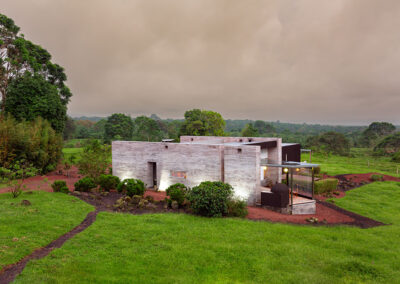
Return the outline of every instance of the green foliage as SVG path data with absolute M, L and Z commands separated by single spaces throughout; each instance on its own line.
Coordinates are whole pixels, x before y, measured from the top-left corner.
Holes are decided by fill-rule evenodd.
M 220 114 L 216 112 L 204 110 L 197 109 L 193 109 L 185 112 L 185 120 L 181 127 L 180 131 L 180 135 L 208 136 L 224 136 L 225 122 Z
M 369 147 L 376 145 L 377 141 L 385 136 L 386 136 L 392 133 L 396 130 L 396 128 L 393 124 L 386 122 L 372 122 L 366 130 L 364 130 L 362 134 L 360 139 L 360 143 L 362 146 Z
M 51 186 L 54 192 L 59 192 L 68 194 L 69 192 L 69 190 L 65 181 L 61 180 L 55 180 Z
M 101 189 L 105 191 L 109 191 L 112 189 L 116 189 L 120 181 L 119 177 L 111 175 L 112 174 L 107 175 L 103 174 L 99 176 L 98 183 L 100 185 L 100 189 Z
M 187 199 L 191 202 L 191 206 L 194 213 L 204 216 L 211 217 L 219 217 L 227 215 L 228 211 L 228 202 L 231 198 L 233 194 L 233 190 L 232 186 L 226 183 L 220 182 L 216 182 L 206 181 L 191 189 L 187 194 Z
M 329 195 L 333 193 L 337 188 L 338 182 L 338 180 L 334 178 L 330 178 L 328 179 L 324 179 L 316 181 L 315 180 L 314 187 L 314 193 L 317 194 L 325 194 Z
M 105 121 L 104 130 L 105 130 L 104 135 L 104 140 L 107 142 L 114 140 L 118 138 L 120 140 L 130 140 L 132 139 L 133 131 L 133 123 L 131 117 L 120 113 L 116 113 L 108 117 L 106 123 Z
M 247 204 L 246 201 L 237 199 L 232 199 L 228 201 L 228 211 L 227 216 L 232 217 L 236 217 L 245 218 L 248 214 Z
M 22 35 L 18 35 L 19 29 L 12 20 L 1 14 L 0 15 L 0 41 L 2 44 L 2 52 L 0 56 L 0 93 L 2 97 L 2 109 L 3 113 L 8 97 L 8 87 L 12 80 L 19 77 L 24 76 L 24 74 L 32 74 L 35 76 L 40 76 L 49 83 L 55 87 L 62 104 L 66 106 L 72 94 L 65 84 L 67 78 L 62 67 L 51 62 L 51 56 L 49 52 L 41 47 L 27 40 Z M 45 116 L 43 113 L 41 116 Z M 2 63 L 7 62 L 7 64 Z
M 400 163 L 400 149 L 399 151 L 393 154 L 392 159 L 393 162 L 397 162 Z
M 162 139 L 163 135 L 160 128 L 158 122 L 148 117 L 144 116 L 138 116 L 134 121 L 134 140 L 141 141 L 159 141 Z
M 264 122 L 266 121 L 257 120 L 254 124 L 254 128 L 258 130 L 256 131 L 260 134 L 270 134 L 275 132 L 276 131 L 275 127 L 271 124 Z
M 119 183 L 117 187 L 118 192 L 124 192 L 129 196 L 131 197 L 135 195 L 143 196 L 145 191 L 145 185 L 142 180 L 136 179 L 125 179 Z
M 180 183 L 177 183 L 170 186 L 166 189 L 166 193 L 168 197 L 169 196 L 171 201 L 176 201 L 180 206 L 184 203 L 187 190 L 187 188 L 184 184 Z
M 44 173 L 54 169 L 61 156 L 62 142 L 61 136 L 55 132 L 47 121 L 39 117 L 31 122 L 22 121 L 18 122 L 8 114 L 0 122 L 0 166 L 9 169 L 14 169 L 18 170 L 18 163 L 23 162 L 28 168 L 36 168 L 39 172 Z
M 80 172 L 96 180 L 101 174 L 105 174 L 106 169 L 108 168 L 110 151 L 110 146 L 106 145 L 102 145 L 98 140 L 93 139 L 86 141 L 81 157 L 78 163 L 78 167 Z
M 11 114 L 19 121 L 25 120 L 32 121 L 39 116 L 49 121 L 53 129 L 58 133 L 62 133 L 64 129 L 67 118 L 66 113 L 66 107 L 62 102 L 56 87 L 41 76 L 39 75 L 32 75 L 26 72 L 25 75 L 12 80 L 8 87 L 7 99 L 5 103 L 5 111 Z
M 350 149 L 350 145 L 349 141 L 343 134 L 334 132 L 327 132 L 316 136 L 310 137 L 307 141 L 307 146 L 311 148 L 316 152 L 320 152 L 330 154 L 335 154 L 344 156 L 349 155 Z
M 386 137 L 380 142 L 378 143 L 374 149 L 374 153 L 378 155 L 394 155 L 395 153 L 400 151 L 400 132 L 397 132 L 393 134 Z
M 259 136 L 258 130 L 250 123 L 251 124 L 247 124 L 242 131 L 241 134 L 242 137 L 255 137 Z
M 96 188 L 97 186 L 93 178 L 89 177 L 85 177 L 81 179 L 74 184 L 75 191 L 88 192 L 92 189 Z
M 383 175 L 374 174 L 370 176 L 370 179 L 373 181 L 383 181 L 384 178 Z

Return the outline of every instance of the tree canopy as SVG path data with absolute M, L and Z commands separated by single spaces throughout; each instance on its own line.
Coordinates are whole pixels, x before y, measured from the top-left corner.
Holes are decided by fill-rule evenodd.
M 225 121 L 219 113 L 211 111 L 197 109 L 193 109 L 185 112 L 185 120 L 181 127 L 180 131 L 180 135 L 208 136 L 223 136 L 225 127 Z
M 143 141 L 152 141 L 154 142 L 159 141 L 162 139 L 163 135 L 158 123 L 154 119 L 144 116 L 138 116 L 134 121 L 134 140 Z
M 364 146 L 368 147 L 375 146 L 379 141 L 379 140 L 388 135 L 392 133 L 396 130 L 396 128 L 393 124 L 386 122 L 374 122 L 369 125 L 369 126 L 361 135 L 361 145 Z
M 254 126 L 257 130 L 259 134 L 264 134 L 271 133 L 275 132 L 275 128 L 271 124 L 264 122 L 266 121 L 257 120 L 256 122 L 255 120 Z
M 64 129 L 67 118 L 66 111 L 66 107 L 61 101 L 56 87 L 43 78 L 42 76 L 25 73 L 23 76 L 14 78 L 8 88 L 7 100 L 5 102 L 5 111 L 13 115 L 19 121 L 25 120 L 32 121 L 39 116 L 49 121 L 53 129 L 58 133 L 62 133 Z
M 61 103 L 65 108 L 69 101 L 72 95 L 69 89 L 65 84 L 67 77 L 64 72 L 64 68 L 51 62 L 51 56 L 49 52 L 40 46 L 33 43 L 25 39 L 23 35 L 19 33 L 20 28 L 16 26 L 13 20 L 0 13 L 0 87 L 1 107 L 2 113 L 4 113 L 10 90 L 9 86 L 12 85 L 15 90 L 17 84 L 21 82 L 27 83 L 24 80 L 20 81 L 20 77 L 30 77 L 30 79 L 37 81 L 39 76 L 54 88 L 46 87 L 39 95 L 43 95 L 46 90 L 51 93 L 49 96 L 57 95 Z M 34 111 L 24 112 L 30 115 L 37 112 Z M 59 102 L 55 106 L 59 108 Z M 26 117 L 26 119 L 31 119 L 31 117 Z M 63 119 L 65 123 L 66 116 Z M 12 112 L 15 113 L 17 109 Z M 25 102 L 29 102 L 27 99 Z
M 335 154 L 344 156 L 349 154 L 350 150 L 350 142 L 343 134 L 331 131 L 332 132 L 327 132 L 319 135 L 308 138 L 306 143 L 308 147 L 312 148 L 314 151 Z
M 396 153 L 396 152 L 400 152 L 400 132 L 397 132 L 384 138 L 384 139 L 375 146 L 374 151 L 376 154 L 387 155 L 392 155 Z
M 115 113 L 108 117 L 106 122 L 104 126 L 104 139 L 107 143 L 114 139 L 125 140 L 131 140 L 133 135 L 133 122 L 130 116 L 123 114 L 119 113 Z
M 258 130 L 254 127 L 252 123 L 248 123 L 250 124 L 246 124 L 246 125 L 242 131 L 241 134 L 242 137 L 255 137 L 259 136 L 259 134 Z

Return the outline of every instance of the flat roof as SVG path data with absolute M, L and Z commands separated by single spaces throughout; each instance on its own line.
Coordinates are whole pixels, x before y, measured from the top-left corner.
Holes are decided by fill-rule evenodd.
M 284 162 L 281 164 L 277 164 L 265 162 L 261 162 L 260 165 L 263 166 L 271 167 L 288 168 L 310 168 L 319 167 L 319 164 L 314 164 L 302 162 Z

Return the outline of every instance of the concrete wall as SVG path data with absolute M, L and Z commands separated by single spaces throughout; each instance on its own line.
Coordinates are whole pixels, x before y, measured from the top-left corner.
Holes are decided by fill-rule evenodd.
M 259 193 L 258 195 L 258 191 L 260 180 L 260 147 L 254 146 L 225 146 L 224 153 L 225 182 L 233 186 L 235 190 L 235 195 L 240 198 L 247 200 L 248 204 L 252 205 L 261 198 Z
M 213 137 L 183 136 L 180 143 L 141 142 L 129 141 L 113 141 L 112 146 L 112 153 L 113 173 L 121 179 L 130 178 L 137 178 L 143 180 L 148 186 L 152 186 L 153 177 L 152 168 L 149 163 L 157 163 L 157 185 L 160 190 L 164 190 L 174 183 L 182 183 L 190 187 L 196 186 L 203 181 L 223 181 L 230 184 L 234 187 L 236 196 L 247 200 L 250 205 L 260 200 L 260 174 L 262 169 L 260 165 L 261 155 L 270 159 L 276 160 L 279 164 L 282 160 L 281 153 L 281 138 L 266 138 L 258 137 L 254 138 L 232 137 Z M 248 142 L 249 139 L 254 139 L 253 142 L 264 141 L 277 141 L 277 147 L 269 148 L 267 153 L 258 146 L 243 145 L 233 146 L 225 145 L 221 143 L 238 142 Z M 267 175 L 275 181 L 281 181 L 281 172 L 279 168 L 268 168 Z M 186 172 L 186 178 L 171 176 L 171 171 L 181 171 Z
M 193 145 L 173 143 L 160 143 L 144 142 L 122 141 L 114 141 L 112 144 L 112 152 L 113 174 L 122 179 L 129 178 L 137 178 L 142 180 L 148 185 L 152 185 L 152 172 L 150 171 L 149 162 L 155 162 L 157 165 L 157 176 L 158 186 L 160 190 L 164 190 L 170 185 L 176 183 L 182 183 L 190 187 L 196 186 L 201 182 L 206 180 L 213 181 L 218 181 L 222 179 L 222 146 L 210 145 Z M 171 176 L 171 171 L 185 171 L 187 179 Z

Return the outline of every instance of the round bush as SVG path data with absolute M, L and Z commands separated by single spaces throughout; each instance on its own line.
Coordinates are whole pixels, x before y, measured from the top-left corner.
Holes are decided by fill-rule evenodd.
M 135 195 L 143 196 L 145 191 L 145 186 L 143 182 L 139 179 L 126 179 L 124 180 L 118 184 L 117 188 L 118 192 L 126 192 L 127 195 L 131 197 Z
M 52 187 L 54 192 L 70 193 L 69 192 L 69 190 L 67 186 L 65 181 L 61 180 L 56 180 L 58 181 L 54 181 L 54 183 L 50 186 Z
M 180 183 L 177 183 L 170 186 L 166 189 L 166 193 L 168 197 L 169 196 L 171 201 L 175 201 L 180 205 L 182 205 L 184 202 L 187 190 L 186 186 L 184 184 Z
M 191 202 L 191 206 L 194 213 L 204 216 L 211 217 L 220 217 L 228 214 L 228 202 L 231 198 L 233 194 L 233 190 L 232 186 L 226 183 L 220 182 L 213 182 L 207 181 L 202 183 L 198 186 L 194 187 L 189 191 L 187 195 L 187 199 Z
M 98 183 L 99 184 L 101 189 L 105 191 L 109 191 L 112 189 L 116 189 L 120 181 L 119 177 L 111 175 L 107 175 L 103 174 L 99 176 Z
M 75 183 L 74 185 L 75 189 L 75 191 L 89 192 L 92 189 L 97 187 L 97 185 L 94 180 L 94 179 L 89 177 L 85 177 Z

